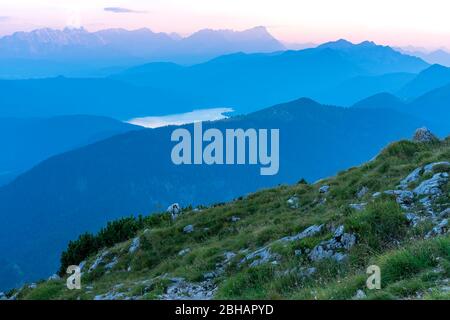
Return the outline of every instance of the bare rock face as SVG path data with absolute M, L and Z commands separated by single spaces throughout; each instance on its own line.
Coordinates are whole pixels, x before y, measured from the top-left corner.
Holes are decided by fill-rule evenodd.
M 139 248 L 140 244 L 140 239 L 139 237 L 135 237 L 132 241 L 132 243 L 129 249 L 129 253 L 133 253 Z
M 431 178 L 422 182 L 419 186 L 414 189 L 413 192 L 418 195 L 429 195 L 433 196 L 442 194 L 441 186 L 447 182 L 449 177 L 448 173 L 444 172 L 442 173 L 437 173 Z
M 414 135 L 413 137 L 413 141 L 418 142 L 425 143 L 436 142 L 440 140 L 430 131 L 430 130 L 425 127 L 424 127 L 416 130 Z

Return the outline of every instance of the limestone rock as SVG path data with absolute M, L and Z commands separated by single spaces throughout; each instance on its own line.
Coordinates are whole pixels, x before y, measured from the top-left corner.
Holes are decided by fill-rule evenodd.
M 231 218 L 231 222 L 237 222 L 241 219 L 240 218 L 236 216 L 232 216 Z
M 187 249 L 183 249 L 178 252 L 179 257 L 180 256 L 184 256 L 190 252 L 192 250 L 189 248 L 185 248 Z
M 167 212 L 171 214 L 172 220 L 176 219 L 177 218 L 180 213 L 181 215 L 182 210 L 179 204 L 178 203 L 174 203 L 167 208 Z
M 55 274 L 54 274 L 48 278 L 48 281 L 57 281 L 61 279 L 59 275 Z
M 402 189 L 406 189 L 410 183 L 414 182 L 420 179 L 421 174 L 422 170 L 422 167 L 419 167 L 414 170 L 407 176 L 402 180 L 400 182 L 400 186 Z
M 369 189 L 365 186 L 362 187 L 362 188 L 358 190 L 357 195 L 357 196 L 359 199 L 363 197 L 368 193 Z
M 299 198 L 295 196 L 292 197 L 287 200 L 287 202 L 290 208 L 294 209 L 298 209 L 299 207 Z
M 323 227 L 323 225 L 312 225 L 303 231 L 298 234 L 293 236 L 289 236 L 281 238 L 279 241 L 284 242 L 289 242 L 296 241 L 300 240 L 304 238 L 313 236 L 321 231 Z
M 356 295 L 355 293 L 354 299 L 359 300 L 367 298 L 367 297 L 364 291 L 360 289 L 358 291 L 357 289 Z
M 328 185 L 324 185 L 320 187 L 319 192 L 319 193 L 323 193 L 324 194 L 329 192 L 330 186 Z
M 449 168 L 450 166 L 450 162 L 446 161 L 442 161 L 440 162 L 431 163 L 429 164 L 424 166 L 424 172 L 425 174 L 432 173 L 434 168 L 437 166 Z
M 413 137 L 413 141 L 417 142 L 426 143 L 435 142 L 440 140 L 430 131 L 430 130 L 425 127 L 423 127 L 416 130 L 414 135 Z

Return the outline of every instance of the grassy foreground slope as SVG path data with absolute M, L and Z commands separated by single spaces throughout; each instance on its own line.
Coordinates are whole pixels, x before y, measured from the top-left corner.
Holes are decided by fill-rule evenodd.
M 450 236 L 448 232 L 448 219 L 450 215 L 449 179 L 450 167 L 450 137 L 443 141 L 431 143 L 404 141 L 393 143 L 382 151 L 377 158 L 361 166 L 349 169 L 333 177 L 311 184 L 301 181 L 297 184 L 260 191 L 227 203 L 205 208 L 186 208 L 173 219 L 168 212 L 138 219 L 126 219 L 108 226 L 97 236 L 85 235 L 71 244 L 63 256 L 62 272 L 68 264 L 82 264 L 82 290 L 67 290 L 65 278 L 56 277 L 9 292 L 8 298 L 28 299 L 236 299 L 450 299 Z M 381 268 L 381 290 L 368 290 L 365 285 L 367 277 L 366 268 L 375 264 Z

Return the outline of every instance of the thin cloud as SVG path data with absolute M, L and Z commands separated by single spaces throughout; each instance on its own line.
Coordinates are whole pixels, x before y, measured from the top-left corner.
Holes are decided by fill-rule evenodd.
M 8 16 L 0 16 L 0 22 L 9 20 L 11 18 Z
M 146 11 L 140 11 L 127 8 L 119 7 L 106 7 L 105 6 L 104 11 L 115 13 L 146 13 Z

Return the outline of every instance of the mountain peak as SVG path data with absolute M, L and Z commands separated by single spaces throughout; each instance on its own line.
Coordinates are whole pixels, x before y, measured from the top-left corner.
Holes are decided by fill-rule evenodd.
M 347 40 L 343 39 L 338 39 L 340 40 L 327 42 L 317 47 L 322 48 L 341 49 L 346 49 L 354 46 L 356 45 Z
M 393 109 L 397 109 L 402 106 L 403 106 L 403 102 L 397 97 L 390 93 L 386 92 L 382 92 L 371 96 L 364 99 L 354 104 L 352 107 L 357 108 L 376 108 Z

